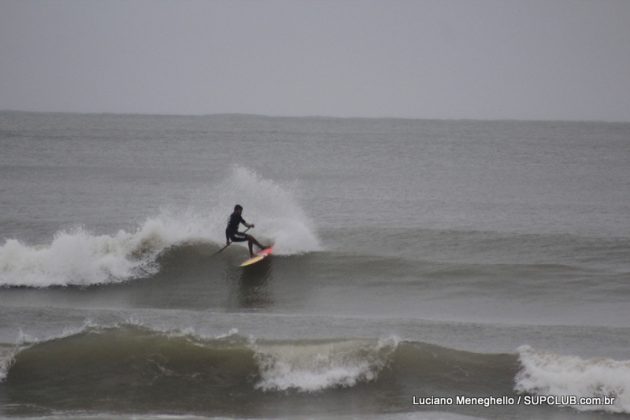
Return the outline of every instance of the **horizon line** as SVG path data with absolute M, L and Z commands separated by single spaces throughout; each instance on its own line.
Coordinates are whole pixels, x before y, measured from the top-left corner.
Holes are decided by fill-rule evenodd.
M 455 117 L 414 117 L 384 116 L 376 117 L 356 116 L 310 115 L 301 115 L 261 114 L 241 112 L 197 113 L 193 114 L 181 113 L 183 114 L 167 113 L 135 112 L 113 112 L 109 111 L 105 112 L 93 111 L 39 111 L 12 109 L 0 109 L 0 113 L 50 114 L 83 115 L 132 116 L 173 117 L 227 117 L 231 116 L 238 117 L 277 118 L 294 119 L 306 119 L 311 118 L 345 120 L 393 120 L 416 121 L 457 121 L 496 122 L 552 122 L 575 123 L 599 123 L 622 124 L 630 124 L 630 120 L 625 121 L 619 120 L 577 119 L 566 119 L 516 118 L 512 117 L 508 118 L 483 118 Z

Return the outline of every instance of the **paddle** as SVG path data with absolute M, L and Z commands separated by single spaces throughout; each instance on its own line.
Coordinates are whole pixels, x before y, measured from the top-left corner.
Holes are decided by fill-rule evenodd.
M 229 242 L 231 243 L 227 244 L 218 251 L 215 253 L 210 256 L 213 256 L 218 255 L 220 253 L 225 250 L 228 246 L 232 244 L 234 242 Z M 249 226 L 248 228 L 243 231 L 242 233 L 243 233 L 247 232 L 250 228 Z

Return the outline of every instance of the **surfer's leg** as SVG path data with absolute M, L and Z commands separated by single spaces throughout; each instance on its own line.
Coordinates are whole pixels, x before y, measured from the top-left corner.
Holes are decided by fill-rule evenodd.
M 248 237 L 248 245 L 250 256 L 250 257 L 254 257 L 252 242 L 252 236 Z
M 249 235 L 248 235 L 250 240 L 250 244 L 252 242 L 261 249 L 261 250 L 265 248 L 265 247 L 256 240 L 253 236 Z
M 234 232 L 236 233 L 232 233 L 229 237 L 230 238 L 232 242 L 244 242 L 248 240 L 248 235 L 245 234 L 241 232 Z

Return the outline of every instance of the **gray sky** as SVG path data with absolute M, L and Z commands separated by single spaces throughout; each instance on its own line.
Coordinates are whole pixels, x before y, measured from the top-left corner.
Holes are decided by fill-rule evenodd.
M 87 0 L 67 1 L 0 0 L 0 109 L 55 111 L 188 114 L 247 113 L 274 115 L 317 115 L 378 117 L 513 119 L 574 119 L 630 121 L 630 0 L 579 0 L 293 1 L 91 1 Z

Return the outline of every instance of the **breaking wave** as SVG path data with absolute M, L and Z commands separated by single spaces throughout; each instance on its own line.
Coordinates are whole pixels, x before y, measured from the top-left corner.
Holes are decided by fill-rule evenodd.
M 4 377 L 9 385 L 42 385 L 42 381 L 52 387 L 74 386 L 90 378 L 98 377 L 101 384 L 127 380 L 139 387 L 151 388 L 158 378 L 173 387 L 206 385 L 220 388 L 243 387 L 265 391 L 283 391 L 314 392 L 332 388 L 353 386 L 357 383 L 373 381 L 388 363 L 399 342 L 394 338 L 379 340 L 314 340 L 275 342 L 240 336 L 235 329 L 224 335 L 213 337 L 202 337 L 190 331 L 156 331 L 139 325 L 127 324 L 110 327 L 100 327 L 87 324 L 80 332 L 63 334 L 59 337 L 41 341 L 31 339 L 23 341 L 19 351 L 7 352 L 2 362 L 5 367 Z M 60 366 L 64 367 L 61 375 Z
M 256 387 L 265 391 L 274 390 L 284 391 L 292 389 L 300 391 L 316 391 L 336 387 L 351 387 L 360 382 L 369 382 L 375 379 L 388 362 L 391 355 L 397 347 L 399 341 L 393 337 L 375 342 L 368 340 L 356 340 L 313 342 L 299 344 L 293 343 L 276 343 L 256 346 L 255 359 L 259 367 L 261 377 Z
M 601 397 L 606 396 L 615 398 L 613 405 L 576 405 L 572 407 L 580 411 L 591 411 L 598 410 L 615 413 L 630 413 L 630 360 L 618 361 L 607 358 L 598 358 L 584 359 L 576 356 L 562 355 L 549 352 L 538 351 L 529 346 L 520 346 L 519 351 L 519 358 L 522 368 L 515 378 L 515 389 L 520 392 L 539 395 L 553 395 L 558 396 L 573 395 L 581 397 Z
M 157 216 L 148 218 L 134 231 L 121 230 L 114 234 L 97 235 L 82 227 L 57 232 L 49 244 L 39 245 L 27 245 L 16 239 L 8 239 L 0 248 L 0 286 L 11 287 L 87 286 L 97 284 L 123 282 L 128 280 L 153 274 L 160 269 L 155 259 L 168 248 L 194 243 L 202 243 L 217 248 L 225 242 L 224 232 L 226 220 L 236 202 L 240 202 L 256 224 L 256 235 L 263 240 L 276 243 L 275 252 L 280 255 L 289 255 L 305 253 L 321 249 L 312 224 L 291 193 L 272 181 L 264 179 L 248 169 L 235 166 L 230 177 L 214 187 L 211 196 L 214 204 L 208 204 L 208 210 L 203 212 L 192 209 L 181 211 L 163 211 Z

